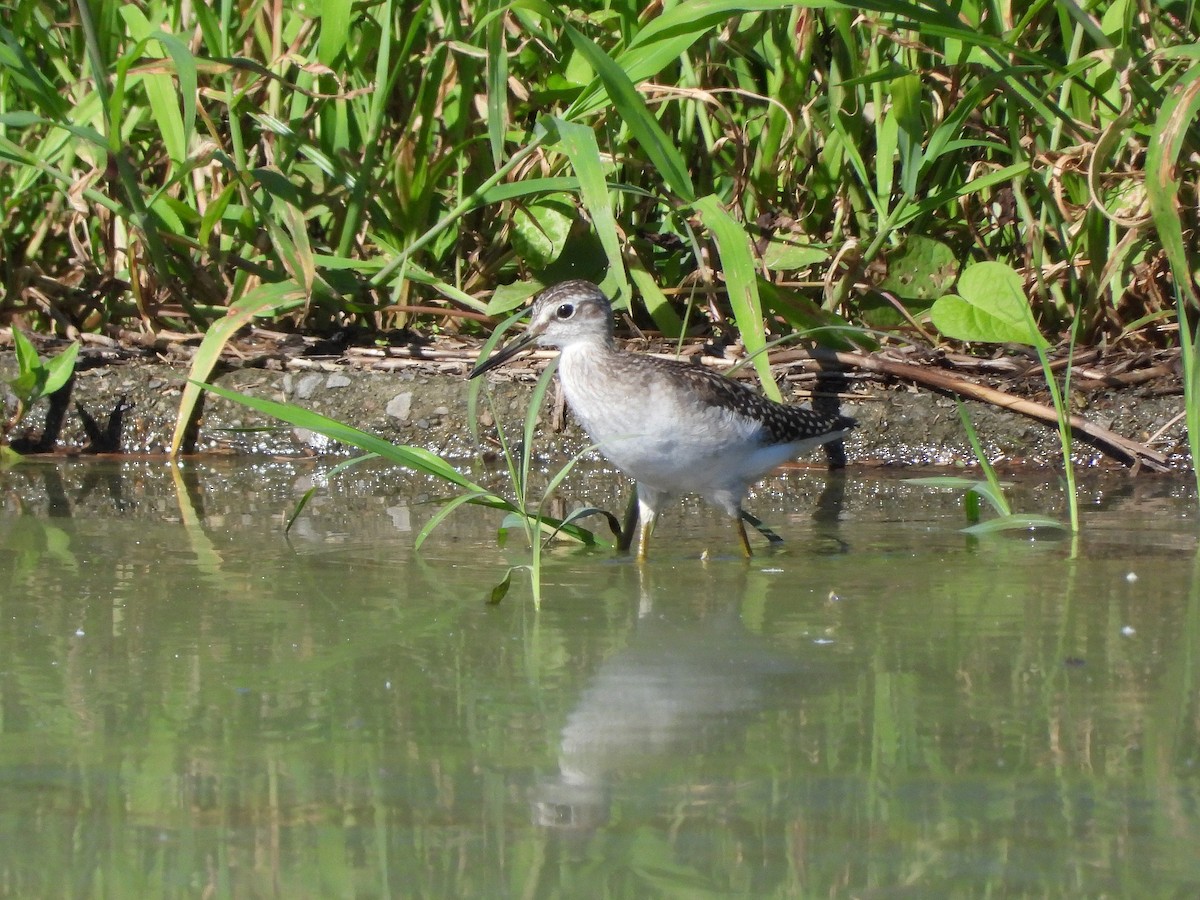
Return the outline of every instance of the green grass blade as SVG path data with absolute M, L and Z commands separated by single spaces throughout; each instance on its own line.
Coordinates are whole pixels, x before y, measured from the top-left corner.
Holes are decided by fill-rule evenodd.
M 578 179 L 581 199 L 603 248 L 608 264 L 608 272 L 599 287 L 621 307 L 626 306 L 630 299 L 629 283 L 626 278 L 616 220 L 613 213 L 597 140 L 593 128 L 559 119 L 552 119 L 562 150 L 567 156 Z
M 272 314 L 298 306 L 304 302 L 305 294 L 293 281 L 260 285 L 231 306 L 228 315 L 214 322 L 205 335 L 193 358 L 178 410 L 170 451 L 171 458 L 179 454 L 204 383 L 216 364 L 225 345 L 235 332 L 257 316 Z
M 505 37 L 505 23 L 502 17 L 498 17 L 489 22 L 486 28 L 487 54 L 487 130 L 494 166 L 499 167 L 503 161 L 505 139 L 508 123 L 508 61 Z
M 1005 497 L 998 477 L 984 451 L 965 404 L 960 400 L 956 400 L 956 407 L 972 450 L 984 473 L 990 490 L 986 495 L 1002 516 L 1010 516 L 1012 511 Z
M 187 136 L 179 103 L 177 99 L 174 79 L 169 74 L 148 72 L 139 75 L 146 92 L 155 123 L 159 129 L 169 156 L 176 166 L 183 164 L 187 156 Z M 161 55 L 161 49 L 150 50 L 151 39 L 156 38 L 158 29 L 153 26 L 139 8 L 131 3 L 121 7 L 120 12 L 131 35 L 138 43 L 130 54 L 136 57 L 141 55 L 140 48 L 145 48 L 146 54 Z
M 1153 220 L 1173 271 L 1177 288 L 1194 306 L 1197 302 L 1190 265 L 1183 238 L 1183 226 L 1178 206 L 1179 180 L 1176 167 L 1188 134 L 1188 127 L 1200 110 L 1200 65 L 1188 71 L 1179 81 L 1164 103 L 1154 124 L 1147 150 L 1146 171 L 1146 189 Z
M 565 29 L 575 49 L 584 57 L 600 79 L 623 122 L 639 143 L 641 151 L 647 155 L 668 189 L 686 201 L 694 199 L 695 193 L 685 160 L 673 141 L 669 138 L 651 113 L 629 77 L 613 59 L 587 37 L 568 25 Z
M 320 34 L 318 44 L 318 58 L 326 66 L 333 67 L 347 44 L 349 37 L 351 16 L 353 4 L 351 0 L 319 0 Z
M 440 479 L 471 491 L 476 491 L 496 508 L 511 509 L 513 505 L 472 481 L 439 456 L 423 448 L 394 444 L 384 439 L 301 407 L 244 394 L 212 384 L 199 385 L 207 391 L 298 427 L 308 429 L 326 436 L 335 441 L 373 453 L 386 460 Z
M 414 549 L 419 551 L 426 540 L 439 525 L 462 505 L 480 501 L 492 496 L 489 491 L 477 492 L 473 491 L 451 499 L 442 506 L 430 519 L 419 532 L 414 541 Z
M 825 0 L 761 0 L 757 2 L 726 2 L 722 0 L 689 0 L 666 9 L 637 32 L 626 49 L 617 55 L 616 63 L 630 81 L 637 84 L 657 75 L 667 66 L 672 64 L 705 34 L 741 13 L 792 9 L 798 6 L 813 8 L 837 8 L 846 5 Z M 598 91 L 587 91 L 572 108 L 572 114 L 583 114 L 594 110 L 603 100 Z
M 1029 531 L 1040 529 L 1070 530 L 1065 524 L 1051 518 L 1035 515 L 1008 515 L 992 519 L 961 529 L 965 533 L 977 536 L 1005 531 Z
M 729 214 L 713 194 L 695 201 L 694 207 L 713 236 L 717 244 L 730 303 L 747 353 L 752 360 L 766 395 L 780 402 L 782 398 L 771 374 L 769 360 L 765 352 L 766 346 L 765 329 L 750 236 Z
M 320 486 L 314 483 L 301 497 L 295 506 L 285 526 L 284 533 L 289 533 L 295 523 Z M 353 467 L 370 460 L 378 458 L 377 454 L 367 453 L 361 456 L 339 463 L 327 472 L 324 477 L 325 482 L 332 479 Z
M 480 377 L 469 381 L 467 400 L 467 421 L 468 429 L 473 441 L 478 444 L 480 440 L 478 409 L 479 398 L 487 383 L 485 378 Z M 524 311 L 511 316 L 494 329 L 491 335 L 483 344 L 480 349 L 478 359 L 482 360 L 488 358 L 503 339 L 505 334 L 526 315 Z
M 655 279 L 654 275 L 648 270 L 636 251 L 630 250 L 628 269 L 630 278 L 640 295 L 642 304 L 664 335 L 669 338 L 679 338 L 683 333 L 684 325 Z
M 558 357 L 554 357 L 547 365 L 539 377 L 528 403 L 524 424 L 519 489 L 521 501 L 523 505 L 528 495 L 530 470 L 533 456 L 533 448 L 545 396 L 551 385 L 558 366 Z

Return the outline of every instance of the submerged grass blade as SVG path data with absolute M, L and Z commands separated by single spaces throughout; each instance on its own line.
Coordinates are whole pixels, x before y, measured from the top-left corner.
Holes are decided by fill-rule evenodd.
M 284 530 L 285 534 L 289 533 L 304 509 L 318 490 L 320 484 L 314 484 L 301 496 L 287 522 Z M 325 473 L 323 480 L 327 481 L 338 476 L 343 472 L 366 461 L 378 458 L 376 453 L 367 453 L 362 456 L 341 462 Z
M 1036 515 L 1015 515 L 1011 514 L 978 523 L 962 529 L 962 532 L 977 536 L 1008 531 L 1033 531 L 1039 529 L 1052 529 L 1062 531 L 1071 531 L 1070 527 L 1062 522 L 1048 517 Z
M 1002 486 L 994 470 L 983 449 L 977 433 L 971 420 L 970 415 L 962 401 L 956 399 L 956 407 L 965 432 L 974 454 L 986 478 L 986 482 L 990 489 L 986 495 L 1002 516 L 1010 516 L 1012 511 L 1003 493 Z

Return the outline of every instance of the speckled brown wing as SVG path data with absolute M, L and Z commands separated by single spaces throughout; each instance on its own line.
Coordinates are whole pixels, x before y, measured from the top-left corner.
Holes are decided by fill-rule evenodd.
M 790 443 L 852 428 L 857 424 L 853 418 L 835 414 L 828 414 L 797 406 L 778 403 L 763 396 L 747 386 L 708 369 L 689 363 L 643 355 L 642 360 L 664 370 L 669 370 L 688 384 L 688 391 L 704 402 L 725 408 L 762 422 L 770 437 L 770 443 Z

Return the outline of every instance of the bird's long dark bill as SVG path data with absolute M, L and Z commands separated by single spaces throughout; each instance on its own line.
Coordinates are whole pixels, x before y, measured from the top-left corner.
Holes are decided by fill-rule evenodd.
M 528 332 L 504 346 L 488 359 L 480 361 L 467 377 L 472 379 L 502 364 L 535 342 L 538 336 L 537 334 Z

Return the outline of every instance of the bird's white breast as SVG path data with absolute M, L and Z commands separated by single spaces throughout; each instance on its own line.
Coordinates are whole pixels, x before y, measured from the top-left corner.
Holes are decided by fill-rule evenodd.
M 560 362 L 559 373 L 569 406 L 602 454 L 621 470 L 645 485 L 674 494 L 707 491 L 722 485 L 745 485 L 796 454 L 784 446 L 765 447 L 761 423 L 727 408 L 706 403 L 688 389 L 687 382 L 671 379 L 669 372 L 650 365 L 639 365 L 637 357 L 587 345 L 564 348 Z

